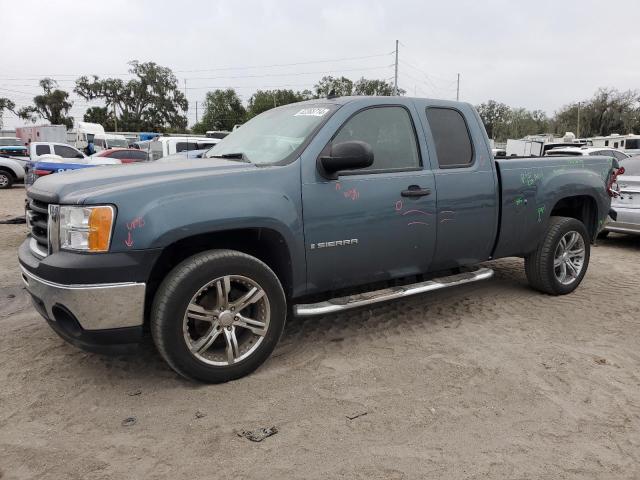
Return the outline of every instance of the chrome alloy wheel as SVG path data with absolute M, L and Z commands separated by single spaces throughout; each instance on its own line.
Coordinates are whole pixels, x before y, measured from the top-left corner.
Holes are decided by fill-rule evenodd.
M 9 184 L 9 179 L 8 174 L 0 172 L 0 188 L 7 187 Z
M 570 285 L 578 279 L 584 266 L 585 254 L 585 245 L 583 237 L 577 231 L 571 231 L 563 235 L 556 248 L 554 256 L 554 273 L 558 281 L 564 285 Z
M 183 326 L 184 339 L 189 350 L 199 361 L 216 366 L 230 366 L 250 356 L 263 341 L 269 327 L 270 311 L 269 301 L 265 291 L 252 279 L 236 274 L 217 278 L 203 286 L 192 298 L 184 315 Z

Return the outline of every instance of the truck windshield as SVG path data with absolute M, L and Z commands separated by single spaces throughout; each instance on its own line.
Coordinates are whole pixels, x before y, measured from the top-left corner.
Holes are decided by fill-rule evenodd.
M 272 164 L 284 160 L 301 146 L 314 132 L 335 110 L 338 106 L 330 104 L 297 104 L 273 109 L 262 113 L 241 126 L 223 139 L 216 145 L 206 152 L 205 158 L 220 157 L 231 154 L 235 156 L 241 154 L 245 160 L 258 165 Z

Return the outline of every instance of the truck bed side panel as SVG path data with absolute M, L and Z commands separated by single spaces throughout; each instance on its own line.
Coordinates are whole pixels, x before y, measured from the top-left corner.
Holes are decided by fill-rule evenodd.
M 597 222 L 601 225 L 608 213 L 610 201 L 606 191 L 606 181 L 611 171 L 613 160 L 608 157 L 547 157 L 531 159 L 507 159 L 495 160 L 500 173 L 502 193 L 502 210 L 501 228 L 493 257 L 523 256 L 533 251 L 542 239 L 555 206 L 564 198 L 573 197 L 590 197 L 594 201 L 597 208 Z

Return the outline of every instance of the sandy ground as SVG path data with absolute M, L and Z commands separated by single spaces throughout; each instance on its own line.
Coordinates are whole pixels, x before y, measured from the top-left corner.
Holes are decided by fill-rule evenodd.
M 149 344 L 133 356 L 113 358 L 84 353 L 65 343 L 52 332 L 30 306 L 17 271 L 16 248 L 24 236 L 26 227 L 0 225 L 0 470 L 2 479 L 248 478 L 367 479 L 439 478 L 542 479 L 584 478 L 605 479 L 640 478 L 640 267 L 640 238 L 613 236 L 592 250 L 591 267 L 581 287 L 572 295 L 560 298 L 542 295 L 527 288 L 521 259 L 508 259 L 491 263 L 497 274 L 493 280 L 340 315 L 290 322 L 276 354 L 252 376 L 225 385 L 209 386 L 187 382 L 169 370 Z M 23 188 L 0 192 L 0 217 L 22 213 Z M 236 435 L 235 431 L 276 426 L 280 432 L 258 444 Z M 121 425 L 128 416 L 137 418 L 133 426 Z

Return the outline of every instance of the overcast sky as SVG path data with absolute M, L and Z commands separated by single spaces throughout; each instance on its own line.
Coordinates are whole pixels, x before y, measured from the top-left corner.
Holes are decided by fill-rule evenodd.
M 25 106 L 38 91 L 37 80 L 45 75 L 57 79 L 62 87 L 72 91 L 74 79 L 83 73 L 125 77 L 128 60 L 152 61 L 173 69 L 183 89 L 186 78 L 190 125 L 195 119 L 194 103 L 202 101 L 208 88 L 235 87 L 245 102 L 256 88 L 310 88 L 323 75 L 392 79 L 395 41 L 400 40 L 399 86 L 414 96 L 455 99 L 456 74 L 461 73 L 461 99 L 476 104 L 491 98 L 515 106 L 552 112 L 568 102 L 589 98 L 601 86 L 629 89 L 640 88 L 640 0 L 589 1 L 585 0 L 383 1 L 363 0 L 195 1 L 89 0 L 61 1 L 0 0 L 0 96 L 6 96 Z M 79 119 L 87 108 L 85 100 L 77 99 L 71 114 Z M 12 115 L 4 113 L 5 128 L 23 124 Z M 300 65 L 266 67 L 296 63 Z

